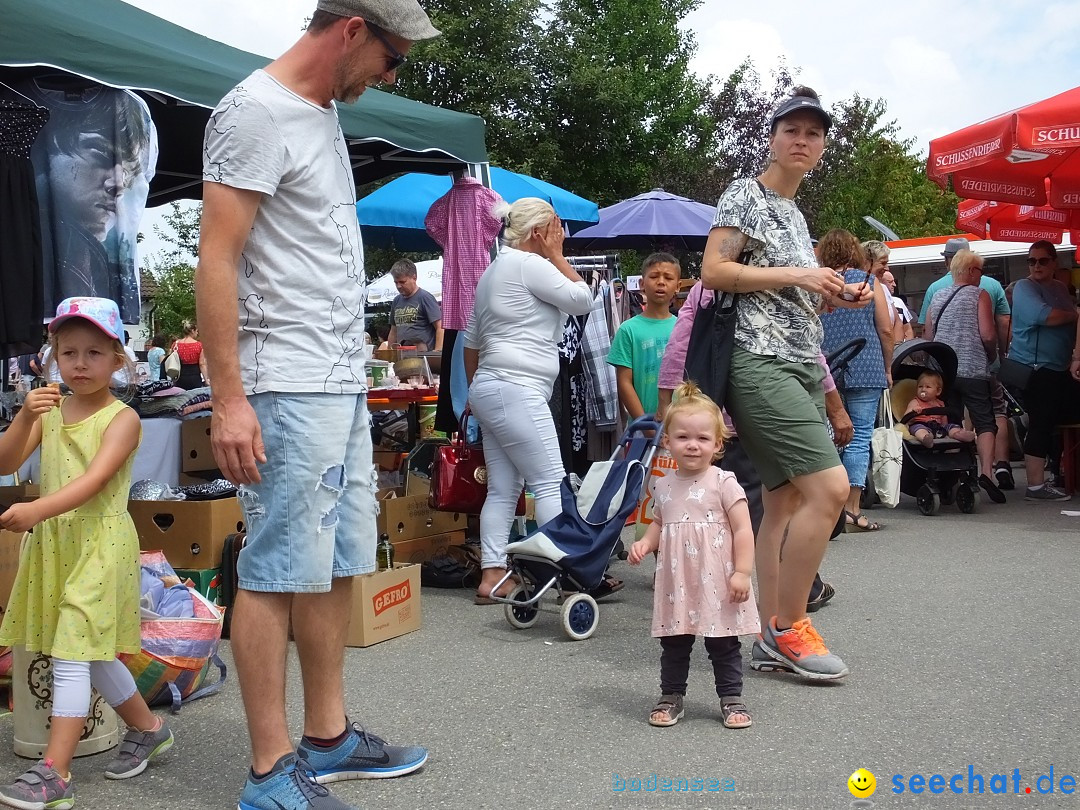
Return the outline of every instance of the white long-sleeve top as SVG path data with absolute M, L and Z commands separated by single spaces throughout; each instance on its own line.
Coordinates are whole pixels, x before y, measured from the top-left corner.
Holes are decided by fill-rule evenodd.
M 478 282 L 474 307 L 464 338 L 464 346 L 479 351 L 479 363 L 476 376 L 486 375 L 537 390 L 546 397 L 550 397 L 553 383 L 559 372 L 558 344 L 562 337 L 567 315 L 586 315 L 592 307 L 592 292 L 584 282 L 571 282 L 548 260 L 535 254 L 504 246 Z

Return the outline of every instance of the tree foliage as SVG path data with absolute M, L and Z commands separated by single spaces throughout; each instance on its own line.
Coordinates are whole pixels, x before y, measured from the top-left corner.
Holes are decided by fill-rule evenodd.
M 195 268 L 189 264 L 180 263 L 166 266 L 160 265 L 152 270 L 159 287 L 154 300 L 154 328 L 157 333 L 177 337 L 183 334 L 182 326 L 183 321 L 195 321 L 196 311 L 194 289 L 194 276 Z

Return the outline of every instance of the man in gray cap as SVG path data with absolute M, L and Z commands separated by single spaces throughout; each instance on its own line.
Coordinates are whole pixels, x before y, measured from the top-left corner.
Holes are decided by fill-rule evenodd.
M 352 577 L 375 570 L 376 509 L 362 338 L 365 295 L 363 252 L 354 206 L 356 195 L 349 156 L 334 102 L 354 103 L 368 87 L 393 82 L 414 41 L 439 35 L 415 0 L 321 0 L 306 32 L 283 56 L 242 81 L 220 102 L 207 124 L 204 148 L 204 202 L 196 292 L 200 330 L 213 381 L 212 450 L 224 476 L 239 485 L 248 536 L 237 562 L 238 593 L 232 611 L 232 644 L 252 746 L 251 768 L 239 802 L 240 810 L 348 810 L 322 783 L 408 774 L 425 765 L 428 752 L 419 746 L 392 746 L 347 719 L 343 686 L 344 647 L 352 604 Z M 304 688 L 304 729 L 298 748 L 291 741 L 285 712 L 286 666 L 290 624 L 296 642 Z
M 991 392 L 997 430 L 995 437 L 995 475 L 999 489 L 1012 490 L 1015 485 L 1010 462 L 1010 435 L 1005 396 L 995 373 L 999 365 L 996 360 L 991 366 Z M 979 286 L 990 294 L 1000 350 L 1003 355 L 1007 351 L 1011 327 L 1011 310 L 1003 287 L 1000 282 L 987 274 L 982 274 Z M 951 286 L 953 282 L 950 272 L 951 259 L 959 250 L 972 250 L 969 240 L 959 237 L 947 239 L 943 253 L 946 273 L 928 287 L 923 299 L 918 322 L 925 325 L 927 313 L 931 302 L 936 293 Z

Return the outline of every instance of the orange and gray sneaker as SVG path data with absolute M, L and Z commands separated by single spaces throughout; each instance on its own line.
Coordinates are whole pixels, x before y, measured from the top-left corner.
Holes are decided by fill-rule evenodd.
M 750 668 L 755 671 L 766 672 L 784 672 L 791 673 L 794 671 L 790 664 L 776 660 L 763 649 L 761 642 L 761 634 L 758 634 L 753 643 L 750 661 Z
M 821 637 L 813 627 L 809 618 L 798 620 L 789 630 L 779 631 L 776 626 L 776 618 L 772 617 L 763 631 L 760 644 L 764 652 L 778 662 L 787 664 L 795 674 L 814 680 L 836 680 L 849 675 L 849 669 L 839 657 L 828 650 Z

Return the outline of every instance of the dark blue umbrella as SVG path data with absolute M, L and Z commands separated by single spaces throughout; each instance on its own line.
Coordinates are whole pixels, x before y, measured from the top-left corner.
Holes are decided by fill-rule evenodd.
M 393 246 L 401 250 L 441 250 L 426 233 L 424 220 L 432 204 L 451 189 L 452 180 L 449 176 L 413 173 L 398 177 L 357 202 L 356 207 L 364 244 L 383 248 Z M 598 221 L 598 208 L 596 204 L 552 184 L 524 175 L 493 167 L 489 171 L 493 188 L 508 203 L 526 197 L 538 197 L 549 202 L 571 231 Z
M 638 249 L 652 250 L 678 248 L 694 251 L 703 251 L 716 213 L 714 207 L 658 189 L 655 189 L 599 210 L 599 223 L 576 232 L 566 240 L 566 246 L 581 250 Z

